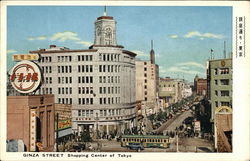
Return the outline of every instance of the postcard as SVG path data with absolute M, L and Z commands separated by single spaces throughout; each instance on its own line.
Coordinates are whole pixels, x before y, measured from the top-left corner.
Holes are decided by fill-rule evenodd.
M 189 2 L 157 1 L 153 3 L 149 1 L 97 1 L 81 2 L 77 1 L 53 2 L 19 2 L 3 1 L 1 5 L 1 141 L 1 160 L 142 160 L 220 160 L 249 160 L 249 69 L 250 65 L 249 56 L 249 15 L 250 3 L 245 1 Z

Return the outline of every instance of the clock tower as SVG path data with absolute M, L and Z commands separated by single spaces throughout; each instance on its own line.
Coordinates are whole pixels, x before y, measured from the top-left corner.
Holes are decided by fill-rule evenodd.
M 107 46 L 115 46 L 117 45 L 116 38 L 116 21 L 111 16 L 107 16 L 106 7 L 105 8 L 104 15 L 100 17 L 98 17 L 95 23 L 95 40 L 94 45 Z

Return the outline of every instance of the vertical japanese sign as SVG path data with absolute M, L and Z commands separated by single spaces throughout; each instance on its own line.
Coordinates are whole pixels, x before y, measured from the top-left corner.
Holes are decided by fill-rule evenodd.
M 236 28 L 235 26 L 236 32 L 236 55 L 237 59 L 239 57 L 243 57 L 247 56 L 245 54 L 245 16 L 241 16 L 243 17 L 236 17 Z
M 36 110 L 34 109 L 30 109 L 30 151 L 36 151 Z

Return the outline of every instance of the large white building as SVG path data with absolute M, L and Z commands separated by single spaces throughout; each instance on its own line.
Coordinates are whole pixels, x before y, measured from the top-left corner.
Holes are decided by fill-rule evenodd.
M 95 40 L 93 45 L 86 50 L 73 50 L 63 47 L 58 47 L 52 44 L 49 49 L 42 49 L 35 51 L 30 51 L 30 53 L 36 53 L 40 54 L 40 59 L 39 64 L 43 71 L 44 75 L 44 82 L 39 92 L 42 94 L 55 94 L 55 103 L 72 104 L 72 128 L 74 132 L 80 132 L 84 130 L 89 130 L 92 135 L 97 134 L 97 130 L 100 135 L 105 134 L 118 134 L 123 133 L 125 129 L 131 129 L 135 124 L 135 105 L 136 100 L 135 91 L 135 53 L 125 50 L 123 46 L 117 45 L 116 38 L 116 22 L 113 17 L 104 15 L 105 16 L 98 17 L 95 23 Z

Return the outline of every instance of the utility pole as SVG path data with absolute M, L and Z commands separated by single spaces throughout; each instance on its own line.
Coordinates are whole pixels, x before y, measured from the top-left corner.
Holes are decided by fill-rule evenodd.
M 176 138 L 176 144 L 177 146 L 176 145 L 177 150 L 175 151 L 179 152 L 179 145 L 178 134 L 178 130 L 176 133 L 177 140 Z
M 223 50 L 224 54 L 224 59 L 226 59 L 226 41 L 224 41 L 224 52 Z
M 59 138 L 58 140 L 58 127 L 59 121 L 58 123 L 59 119 L 59 113 L 57 113 L 56 116 L 56 123 L 57 121 L 56 126 L 56 152 L 60 151 L 59 150 L 58 147 Z

